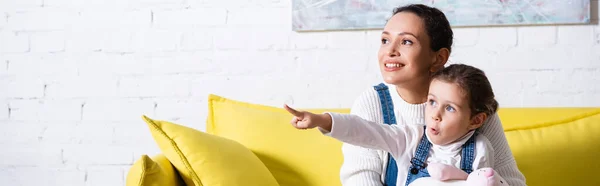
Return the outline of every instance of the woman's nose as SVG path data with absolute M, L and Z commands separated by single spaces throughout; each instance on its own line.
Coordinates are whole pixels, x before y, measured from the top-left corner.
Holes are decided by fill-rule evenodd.
M 388 53 L 388 56 L 393 57 L 399 56 L 400 55 L 396 47 L 392 44 L 390 44 L 387 49 Z

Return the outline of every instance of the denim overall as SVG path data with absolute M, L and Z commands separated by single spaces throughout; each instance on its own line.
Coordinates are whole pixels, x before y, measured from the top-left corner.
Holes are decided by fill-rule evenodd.
M 430 177 L 430 176 L 426 168 L 427 167 L 426 160 L 429 154 L 430 149 L 432 145 L 428 140 L 425 131 L 416 151 L 415 155 L 411 160 L 411 164 L 405 185 L 407 186 L 418 178 L 425 177 Z M 383 114 L 384 123 L 389 125 L 396 124 L 396 120 L 393 107 L 393 103 L 388 88 L 385 84 L 381 83 L 373 87 L 378 93 Z M 476 133 L 470 138 L 467 141 L 462 147 L 461 162 L 461 169 L 468 174 L 472 172 L 472 165 L 474 160 L 475 140 Z M 389 152 L 385 178 L 384 182 L 384 186 L 396 186 L 397 180 L 398 168 L 395 160 Z

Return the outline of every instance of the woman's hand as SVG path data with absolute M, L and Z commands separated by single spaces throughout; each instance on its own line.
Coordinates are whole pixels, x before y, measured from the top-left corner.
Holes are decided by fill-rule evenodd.
M 293 115 L 294 115 L 293 120 L 292 118 L 291 123 L 295 128 L 300 129 L 309 129 L 317 127 L 319 127 L 325 130 L 330 132 L 332 127 L 332 119 L 330 115 L 328 114 L 315 114 L 310 112 L 304 111 L 298 111 L 290 107 L 286 104 L 284 107 L 287 111 Z

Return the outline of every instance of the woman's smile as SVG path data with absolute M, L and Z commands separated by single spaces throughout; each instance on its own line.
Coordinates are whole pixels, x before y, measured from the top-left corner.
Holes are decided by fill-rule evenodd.
M 385 71 L 390 72 L 400 70 L 403 66 L 404 68 L 405 64 L 398 62 L 400 61 L 389 59 L 384 62 Z

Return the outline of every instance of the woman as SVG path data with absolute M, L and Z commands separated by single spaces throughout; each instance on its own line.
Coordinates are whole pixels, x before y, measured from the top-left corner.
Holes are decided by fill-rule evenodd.
M 443 13 L 435 8 L 422 5 L 409 5 L 396 8 L 384 28 L 381 37 L 381 44 L 378 54 L 378 60 L 384 83 L 369 88 L 357 99 L 351 109 L 351 113 L 359 116 L 365 119 L 379 123 L 395 124 L 397 120 L 404 120 L 404 123 L 424 124 L 424 111 L 431 74 L 444 67 L 449 57 L 453 40 L 453 33 L 448 21 Z M 351 185 L 369 186 L 376 185 L 405 185 L 405 180 L 396 180 L 398 167 L 396 167 L 395 160 L 385 152 L 344 144 L 342 148 L 344 160 L 340 173 L 342 184 L 346 186 Z M 496 164 L 492 167 L 512 186 L 526 185 L 524 176 L 519 170 L 509 147 L 498 116 L 494 113 L 486 122 L 481 129 L 481 134 L 486 136 L 490 141 L 495 152 Z

